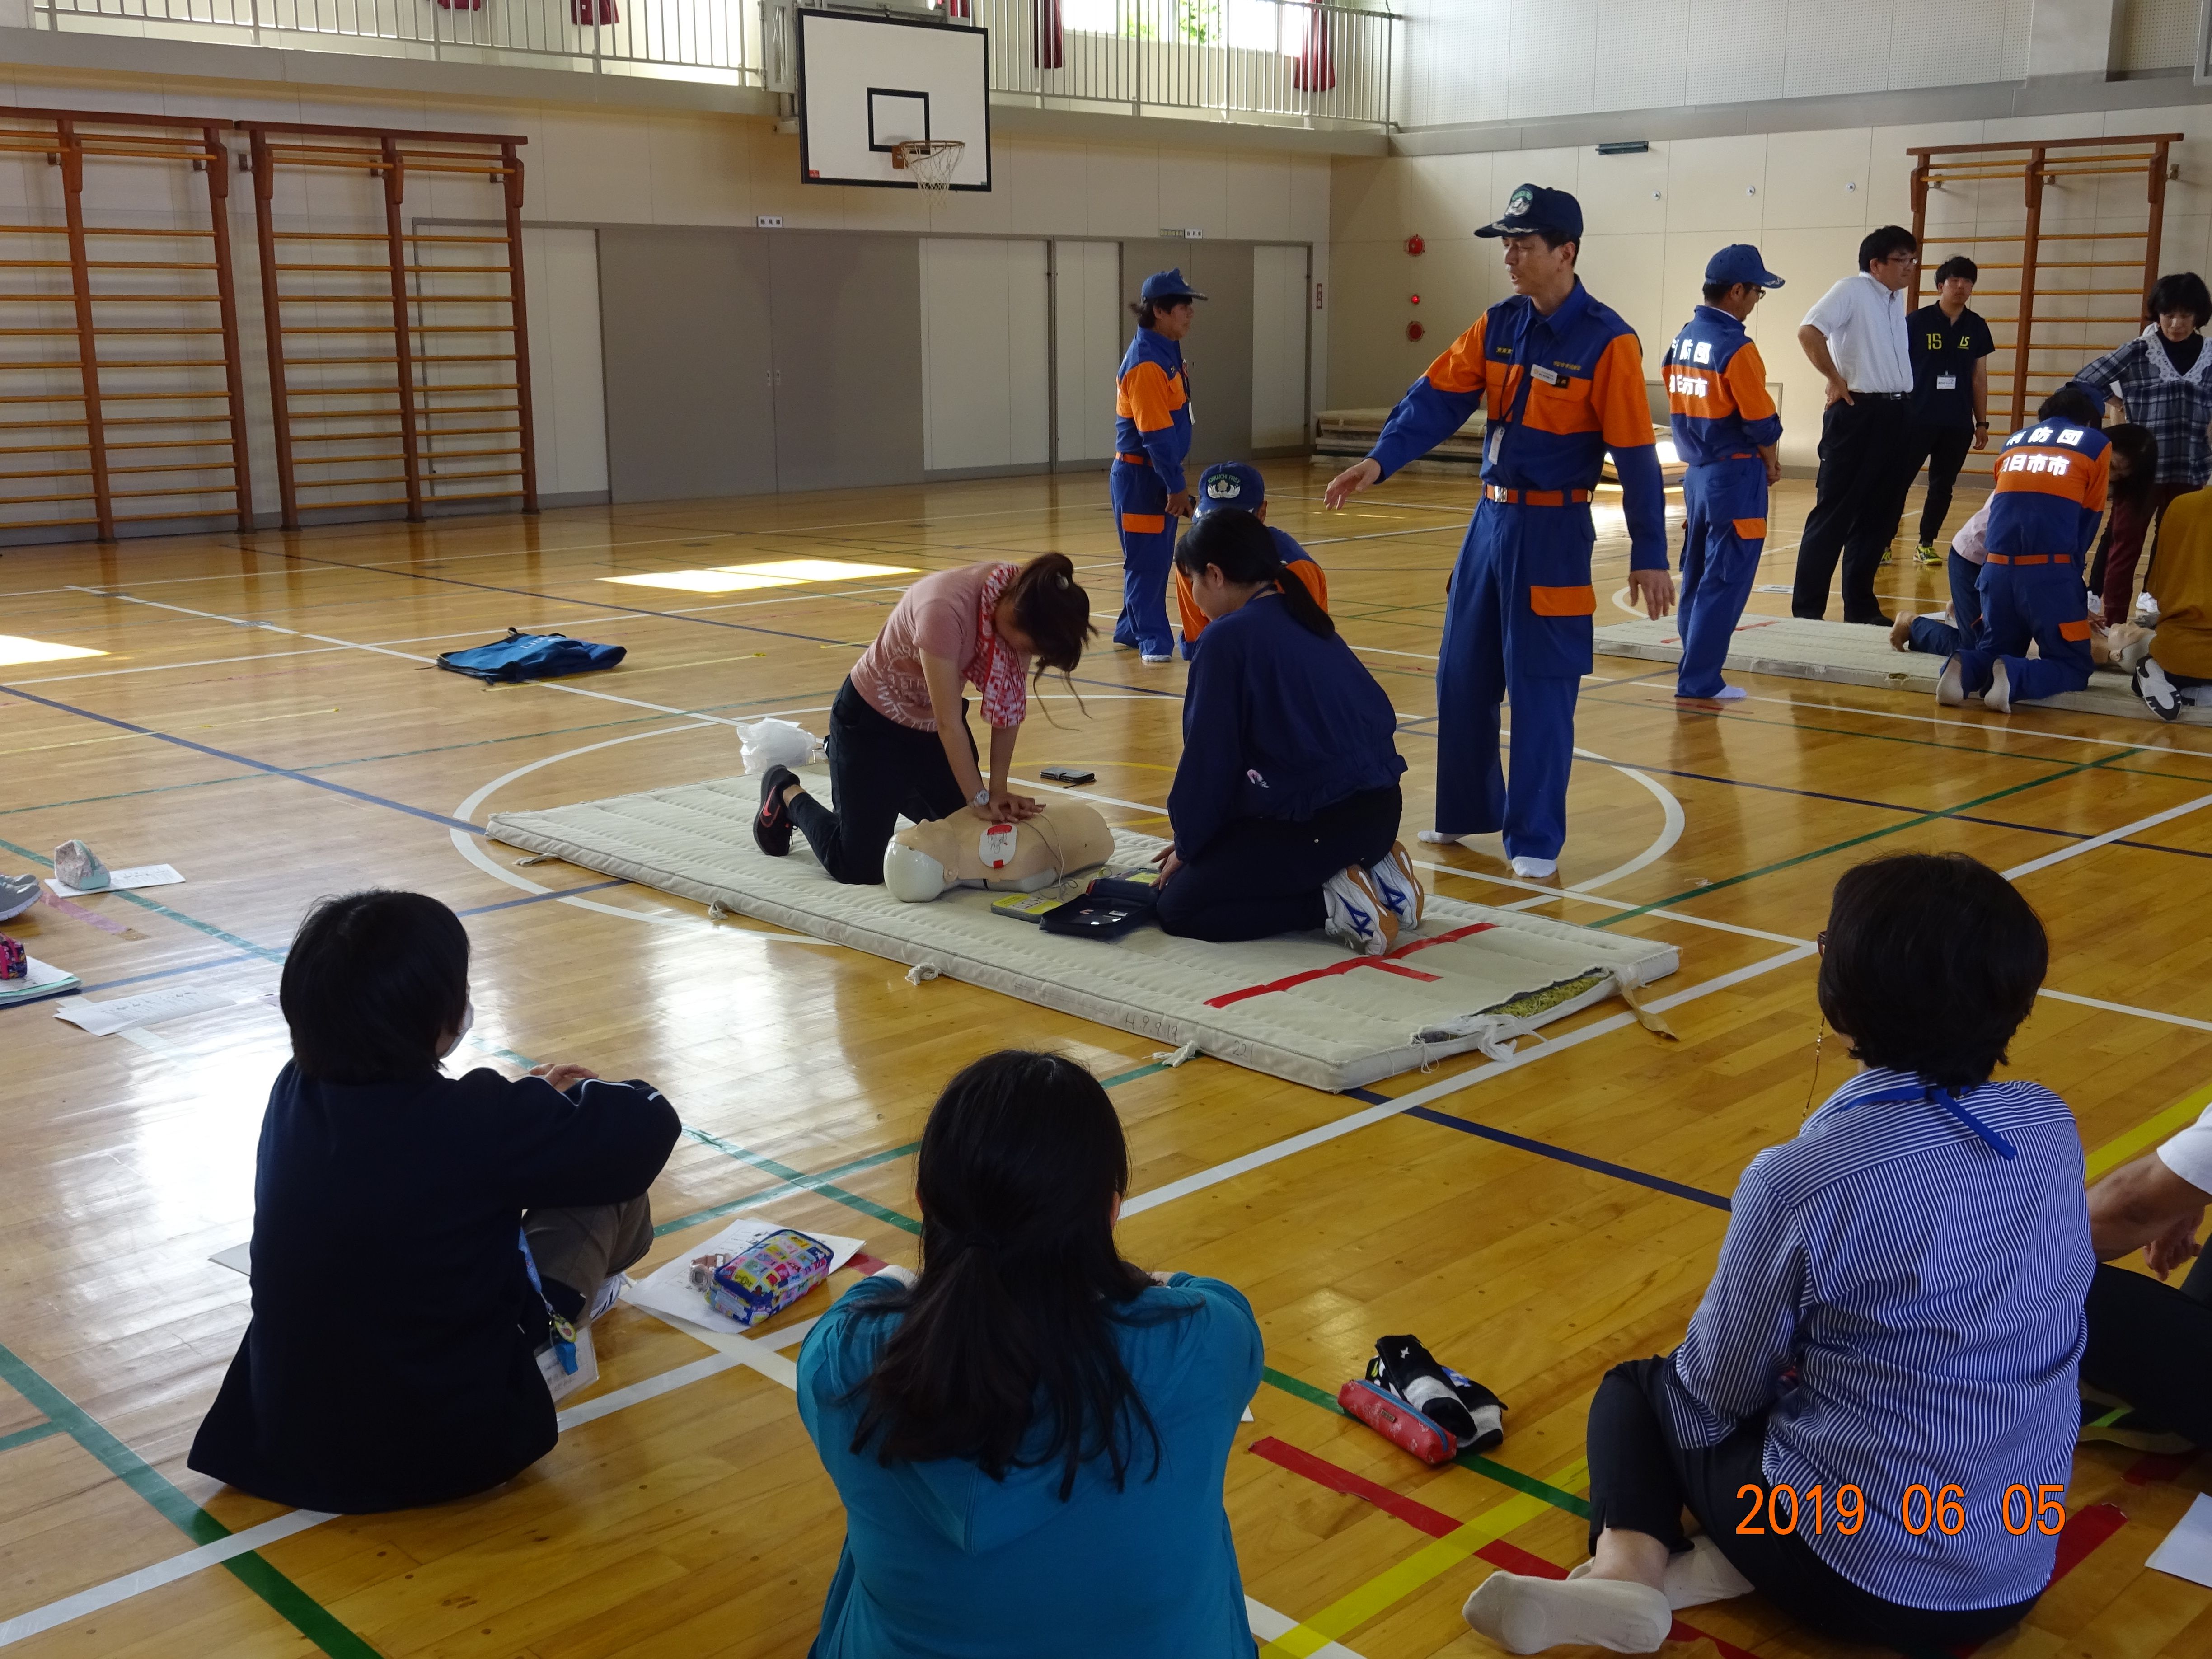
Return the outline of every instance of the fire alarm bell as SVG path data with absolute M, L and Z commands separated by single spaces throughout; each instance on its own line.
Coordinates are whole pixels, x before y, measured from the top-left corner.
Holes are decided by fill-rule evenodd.
M 1424 325 L 1416 319 L 1408 323 L 1406 329 L 1407 338 L 1410 341 L 1418 342 L 1424 337 L 1425 331 Z
M 1406 252 L 1411 256 L 1418 257 L 1424 253 L 1425 245 L 1423 238 L 1418 234 L 1413 234 L 1407 239 L 1405 245 Z

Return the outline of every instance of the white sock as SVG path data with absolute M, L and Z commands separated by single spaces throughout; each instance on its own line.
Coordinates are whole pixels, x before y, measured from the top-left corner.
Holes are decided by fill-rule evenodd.
M 1528 1655 L 1560 1645 L 1595 1645 L 1618 1653 L 1656 1653 L 1666 1641 L 1674 1620 L 1665 1594 L 1647 1585 L 1623 1580 L 1583 1579 L 1557 1581 L 1498 1571 L 1483 1582 L 1464 1604 L 1462 1613 L 1469 1626 L 1509 1652 Z
M 1433 830 L 1424 830 L 1419 832 L 1418 838 L 1423 843 L 1449 845 L 1459 844 L 1463 841 L 1464 836 Z
M 1741 700 L 1747 697 L 1747 693 L 1739 687 L 1724 685 L 1723 689 L 1715 695 L 1714 700 L 1725 702 L 1729 701 Z
M 1738 1571 L 1707 1534 L 1692 1538 L 1689 1553 L 1671 1556 L 1666 1569 L 1664 1587 L 1670 1607 L 1677 1611 L 1736 1598 L 1751 1593 L 1755 1587 Z M 1584 1561 L 1569 1572 L 1570 1582 L 1586 1577 L 1595 1562 Z

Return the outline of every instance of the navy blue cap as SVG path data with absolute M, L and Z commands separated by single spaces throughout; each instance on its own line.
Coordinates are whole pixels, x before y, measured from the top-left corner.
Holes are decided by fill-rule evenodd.
M 1514 191 L 1500 219 L 1474 232 L 1478 237 L 1496 238 L 1543 233 L 1568 239 L 1579 239 L 1583 233 L 1583 214 L 1577 198 L 1568 192 L 1524 183 Z
M 1750 244 L 1733 244 L 1721 249 L 1710 259 L 1704 277 L 1707 283 L 1744 283 L 1765 289 L 1778 289 L 1784 285 L 1784 279 L 1765 270 L 1759 251 Z
M 1254 511 L 1266 503 L 1265 481 L 1257 469 L 1246 463 L 1230 461 L 1213 464 L 1202 473 L 1196 493 L 1194 513 L 1199 517 L 1218 508 L 1228 507 Z
M 1142 301 L 1151 303 L 1186 298 L 1201 300 L 1209 297 L 1198 292 L 1186 281 L 1178 267 L 1154 273 L 1146 278 L 1141 287 L 1139 297 Z

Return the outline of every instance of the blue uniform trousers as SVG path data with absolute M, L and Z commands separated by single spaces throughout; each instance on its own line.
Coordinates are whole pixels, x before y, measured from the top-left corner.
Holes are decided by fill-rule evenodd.
M 1683 581 L 1679 605 L 1682 653 L 1678 677 L 1678 696 L 1713 698 L 1723 689 L 1723 667 L 1732 637 L 1754 584 L 1765 539 L 1768 492 L 1763 463 L 1755 457 L 1691 466 L 1685 474 L 1686 535 L 1681 560 Z
M 2003 659 L 2013 699 L 2035 700 L 2087 688 L 2093 667 L 2086 604 L 2076 567 L 2071 561 L 2036 566 L 1990 563 L 1984 567 L 1979 585 L 1986 635 L 1960 651 L 1964 690 L 1970 694 L 1984 693 L 1992 683 L 1995 661 Z M 2032 660 L 2024 654 L 2032 638 L 2040 654 Z
M 1954 622 L 1948 623 L 1933 616 L 1915 617 L 1911 622 L 1909 647 L 1911 651 L 1948 656 L 1960 651 L 1962 642 L 1978 642 L 1983 632 L 1982 603 L 1978 585 L 1983 567 L 1962 557 L 1954 550 L 1946 557 Z
M 1518 507 L 1485 499 L 1477 508 L 1450 580 L 1437 678 L 1438 712 L 1436 828 L 1456 836 L 1503 830 L 1508 855 L 1556 859 L 1565 842 L 1566 799 L 1579 679 L 1590 670 L 1594 605 L 1589 572 L 1594 532 L 1588 506 Z M 1500 755 L 1500 699 L 1512 706 L 1512 763 L 1509 780 Z
M 1167 490 L 1152 467 L 1117 459 L 1111 468 L 1109 484 L 1124 559 L 1124 603 L 1113 635 L 1115 644 L 1137 647 L 1145 655 L 1173 655 L 1176 643 L 1167 617 L 1166 592 L 1176 537 L 1176 520 L 1166 515 Z

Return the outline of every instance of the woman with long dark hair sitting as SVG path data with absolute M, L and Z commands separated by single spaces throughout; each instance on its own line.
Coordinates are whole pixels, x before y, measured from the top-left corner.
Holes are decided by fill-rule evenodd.
M 933 573 L 908 588 L 836 695 L 830 714 L 828 747 L 834 807 L 816 801 L 788 768 L 772 765 L 765 774 L 752 833 L 761 851 L 780 858 L 789 852 L 794 827 L 804 835 L 826 872 L 842 884 L 880 884 L 884 854 L 900 815 L 930 823 L 967 809 L 985 823 L 1024 820 L 1042 810 L 1035 799 L 1011 793 L 1006 783 L 1032 680 L 1048 667 L 1071 673 L 1092 632 L 1088 599 L 1066 556 L 1048 553 L 1024 565 L 992 562 Z M 976 688 L 992 734 L 988 781 L 967 720 L 963 684 Z
M 1218 942 L 1324 928 L 1353 951 L 1378 955 L 1419 926 L 1425 899 L 1410 860 L 1397 840 L 1401 801 L 1394 707 L 1304 584 L 1286 574 L 1269 529 L 1250 512 L 1223 508 L 1200 517 L 1176 549 L 1176 562 L 1208 624 L 1190 668 L 1184 703 L 1183 749 L 1168 802 L 1173 840 L 1164 853 L 1157 917 L 1165 933 Z
M 1228 1285 L 1182 1273 L 1147 1274 L 1120 1256 L 1113 1234 L 1128 1180 L 1127 1151 L 1113 1104 L 1088 1071 L 1059 1055 L 1006 1050 L 975 1061 L 951 1079 L 930 1114 L 920 1146 L 915 1191 L 923 1221 L 920 1276 L 890 1268 L 849 1290 L 807 1337 L 799 1359 L 799 1410 L 847 1509 L 848 1534 L 811 1659 L 1251 1659 L 1253 1647 L 1222 1492 L 1236 1427 L 1260 1380 L 1263 1345 L 1248 1302 Z

